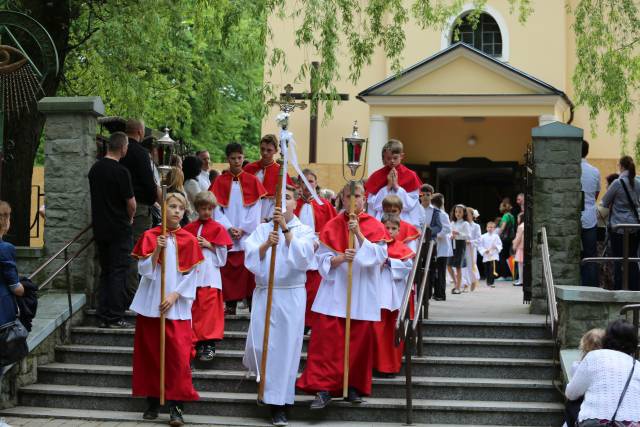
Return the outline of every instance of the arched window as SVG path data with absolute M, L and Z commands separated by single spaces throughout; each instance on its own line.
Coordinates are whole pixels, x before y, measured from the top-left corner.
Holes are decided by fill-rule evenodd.
M 473 22 L 473 20 L 469 19 L 469 14 L 462 17 L 460 23 L 454 27 L 451 33 L 451 43 L 455 43 L 461 41 L 485 53 L 494 57 L 501 57 L 503 46 L 502 37 L 499 26 L 495 19 L 490 15 L 486 13 L 482 13 L 477 22 Z

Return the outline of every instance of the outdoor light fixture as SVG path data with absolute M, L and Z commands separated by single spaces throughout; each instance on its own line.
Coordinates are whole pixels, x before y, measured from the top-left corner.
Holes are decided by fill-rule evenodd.
M 164 180 L 171 169 L 171 159 L 174 149 L 176 142 L 170 137 L 169 133 L 170 129 L 166 127 L 162 130 L 164 131 L 164 135 L 157 140 L 158 148 L 158 168 L 161 174 L 164 182 Z
M 467 144 L 471 147 L 475 146 L 477 144 L 477 140 L 475 136 L 474 137 L 473 135 L 469 137 L 467 141 Z
M 351 177 L 349 180 L 344 174 L 344 169 L 343 172 L 343 176 L 346 181 L 350 181 L 355 179 L 357 171 L 362 165 L 363 160 L 366 167 L 366 148 L 367 140 L 359 136 L 357 121 L 355 121 L 353 127 L 352 134 L 348 137 L 342 137 L 343 148 L 342 152 L 343 160 L 343 164 L 345 163 L 344 158 L 346 150 L 347 158 L 346 164 L 351 172 Z M 362 158 L 364 153 L 364 160 Z

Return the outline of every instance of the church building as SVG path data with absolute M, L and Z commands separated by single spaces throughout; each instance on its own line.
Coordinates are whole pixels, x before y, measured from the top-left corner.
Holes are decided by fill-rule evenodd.
M 523 24 L 518 20 L 517 11 L 511 12 L 508 0 L 488 0 L 475 30 L 464 18 L 473 8 L 471 3 L 464 6 L 459 16 L 451 16 L 445 28 L 422 30 L 412 18 L 405 26 L 406 44 L 402 59 L 403 71 L 395 74 L 382 49 L 378 48 L 355 86 L 344 77 L 348 74 L 348 59 L 340 65 L 342 80 L 336 83 L 338 90 L 346 99 L 334 105 L 333 116 L 325 121 L 323 102 L 319 107 L 316 153 L 310 152 L 310 108 L 295 112 L 290 121 L 290 130 L 295 134 L 300 162 L 312 161 L 323 186 L 338 189 L 342 183 L 341 137 L 350 135 L 354 120 L 358 122 L 362 136 L 369 138 L 368 173 L 381 166 L 380 149 L 389 138 L 401 139 L 405 148 L 405 162 L 446 197 L 448 203 L 466 203 L 489 215 L 497 214 L 497 204 L 503 196 L 514 197 L 523 187 L 524 165 L 532 128 L 555 120 L 585 129 L 585 137 L 590 143 L 589 161 L 600 169 L 603 178 L 616 171 L 616 162 L 621 152 L 621 135 L 607 133 L 605 116 L 599 117 L 597 136 L 591 136 L 588 110 L 574 106 L 572 76 L 576 61 L 572 18 L 565 3 L 575 4 L 574 0 L 558 1 L 532 0 L 533 12 Z M 274 34 L 266 49 L 280 48 L 286 52 L 288 70 L 273 69 L 273 75 L 264 77 L 280 91 L 290 82 L 294 92 L 309 91 L 309 81 L 294 81 L 302 62 L 320 61 L 310 50 L 297 48 L 294 43 L 295 24 L 272 15 L 269 21 Z M 265 118 L 262 133 L 277 133 L 275 108 Z M 633 132 L 640 126 L 637 116 L 630 119 L 629 127 Z M 347 48 L 339 57 L 347 58 Z

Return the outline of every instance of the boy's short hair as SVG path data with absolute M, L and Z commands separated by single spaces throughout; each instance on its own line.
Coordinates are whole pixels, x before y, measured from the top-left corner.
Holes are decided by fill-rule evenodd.
M 488 221 L 486 224 L 487 229 L 490 225 L 491 225 L 495 227 L 496 225 L 497 224 L 493 221 Z
M 399 215 L 395 214 L 388 213 L 384 213 L 381 218 L 381 221 L 384 225 L 388 222 L 395 224 L 399 227 L 400 225 L 401 220 Z
M 286 187 L 286 191 L 290 191 L 293 192 L 294 198 L 295 200 L 299 199 L 300 195 L 298 187 L 296 187 L 291 185 L 287 185 Z
M 204 206 L 212 206 L 214 209 L 217 205 L 217 201 L 213 193 L 209 191 L 204 191 L 197 193 L 194 199 L 193 205 L 197 209 Z
M 277 152 L 278 150 L 278 141 L 277 137 L 273 134 L 266 134 L 261 138 L 260 143 L 260 144 L 264 143 L 268 144 L 273 145 Z
M 187 206 L 188 206 L 187 201 L 183 194 L 182 194 L 178 192 L 172 192 L 167 194 L 165 202 L 168 204 L 169 200 L 171 199 L 175 199 L 179 201 L 182 205 L 185 210 L 186 210 Z
M 431 185 L 425 183 L 421 186 L 420 191 L 423 193 L 429 193 L 434 194 L 435 190 L 434 189 Z
M 386 208 L 397 208 L 401 210 L 402 212 L 403 207 L 403 203 L 401 198 L 398 196 L 394 194 L 390 194 L 390 195 L 385 196 L 382 202 L 382 205 L 383 209 Z
M 231 154 L 235 153 L 239 153 L 244 155 L 243 148 L 241 144 L 236 142 L 230 142 L 225 148 L 225 154 L 228 158 Z
M 441 193 L 436 193 L 432 195 L 431 204 L 440 209 L 443 207 L 444 197 Z
M 389 151 L 393 154 L 401 154 L 404 152 L 403 149 L 403 143 L 400 141 L 396 139 L 391 139 L 383 146 L 382 151 L 383 155 L 385 151 Z
M 343 187 L 340 192 L 340 196 L 349 196 L 350 194 L 350 183 L 346 183 Z M 363 194 L 365 193 L 365 189 L 363 184 L 360 182 L 356 182 L 354 188 L 354 192 L 360 189 Z

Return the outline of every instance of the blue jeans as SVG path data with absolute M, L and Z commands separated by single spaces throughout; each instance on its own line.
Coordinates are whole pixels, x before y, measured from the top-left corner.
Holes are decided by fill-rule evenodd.
M 597 226 L 595 227 L 586 229 L 582 228 L 581 238 L 582 240 L 582 247 L 581 258 L 597 257 Z M 598 277 L 598 264 L 595 263 L 581 264 L 581 282 L 582 286 L 592 286 L 597 287 L 599 286 Z

